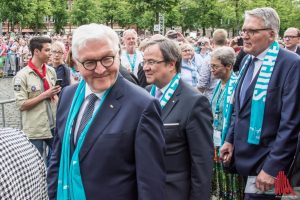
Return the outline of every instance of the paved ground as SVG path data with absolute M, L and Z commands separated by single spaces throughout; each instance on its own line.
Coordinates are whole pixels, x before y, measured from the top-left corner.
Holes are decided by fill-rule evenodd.
M 12 78 L 10 77 L 8 78 L 0 78 L 0 128 L 3 127 L 4 127 L 3 120 L 3 114 L 2 107 L 3 109 L 1 102 L 8 100 L 14 99 L 13 88 L 12 82 Z M 2 105 L 4 105 L 5 126 L 7 127 L 20 128 L 21 126 L 20 117 L 20 113 L 17 109 L 14 101 L 10 103 L 6 103 Z

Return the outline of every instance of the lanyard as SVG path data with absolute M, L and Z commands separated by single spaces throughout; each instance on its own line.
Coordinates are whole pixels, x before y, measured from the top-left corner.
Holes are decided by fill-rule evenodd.
M 131 72 L 134 73 L 134 71 L 136 60 L 137 54 L 135 51 L 132 62 L 128 53 L 126 53 L 126 54 L 128 61 L 131 67 Z

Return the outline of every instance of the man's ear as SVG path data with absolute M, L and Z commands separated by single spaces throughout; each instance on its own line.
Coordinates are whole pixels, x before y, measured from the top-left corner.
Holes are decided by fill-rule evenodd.
M 34 55 L 38 55 L 40 51 L 41 50 L 35 49 L 34 49 Z
M 174 71 L 176 72 L 176 61 L 171 61 L 167 63 L 169 64 L 168 65 L 171 72 Z

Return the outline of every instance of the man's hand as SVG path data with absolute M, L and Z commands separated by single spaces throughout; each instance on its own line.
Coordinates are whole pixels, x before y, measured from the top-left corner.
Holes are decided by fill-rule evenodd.
M 51 98 L 57 94 L 61 91 L 61 87 L 59 86 L 55 86 L 50 88 L 46 91 L 45 91 L 41 94 L 45 100 L 46 99 Z
M 260 191 L 264 192 L 269 190 L 273 187 L 275 182 L 275 178 L 271 176 L 262 170 L 261 170 L 256 179 L 256 189 L 257 187 Z
M 224 163 L 228 163 L 230 162 L 232 157 L 233 151 L 234 148 L 232 144 L 228 142 L 225 142 L 221 148 L 220 153 L 221 151 L 220 158 Z

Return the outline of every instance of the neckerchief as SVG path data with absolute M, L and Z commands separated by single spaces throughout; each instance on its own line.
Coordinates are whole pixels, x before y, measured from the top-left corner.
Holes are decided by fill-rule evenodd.
M 172 96 L 175 91 L 177 88 L 179 84 L 180 77 L 180 73 L 177 73 L 172 79 L 168 87 L 164 93 L 163 94 L 160 100 L 160 101 L 161 108 L 165 108 L 164 107 Z M 155 97 L 156 90 L 156 86 L 154 85 L 153 84 L 150 92 L 151 95 Z
M 93 115 L 82 132 L 79 138 L 71 160 L 70 157 L 70 142 L 72 141 L 71 134 L 73 125 L 77 115 L 84 100 L 85 94 L 85 88 L 86 82 L 83 80 L 81 80 L 77 88 L 74 96 L 72 102 L 70 110 L 68 116 L 64 132 L 60 162 L 58 180 L 57 196 L 57 200 L 84 200 L 86 199 L 80 171 L 79 153 L 80 151 L 87 133 L 95 117 L 103 103 L 110 90 L 110 88 L 106 91 L 100 101 L 100 103 Z
M 131 72 L 134 73 L 135 64 L 136 62 L 137 54 L 138 53 L 134 52 L 133 60 L 131 61 L 129 54 L 127 52 L 126 54 L 128 61 L 131 67 Z
M 214 117 L 213 124 L 214 128 L 218 128 L 219 124 L 219 115 L 221 111 L 220 112 L 220 107 L 221 101 L 223 98 L 225 94 L 226 88 L 228 87 L 228 83 L 229 81 L 226 83 L 224 91 L 222 88 L 221 90 L 221 80 L 220 80 L 215 89 L 211 100 L 211 105 L 213 105 L 214 99 L 216 98 L 216 102 L 215 110 L 213 111 L 214 113 Z M 216 97 L 216 93 L 217 94 L 220 89 L 219 96 L 218 94 L 217 99 Z
M 233 105 L 232 107 L 233 102 L 232 100 L 233 96 L 234 88 L 238 78 L 235 74 L 236 73 L 231 73 L 230 79 L 229 80 L 226 84 L 225 90 L 224 93 L 223 112 L 223 122 L 221 136 L 221 145 L 223 145 L 228 132 L 229 126 L 230 126 L 230 122 L 232 111 Z
M 50 87 L 48 82 L 46 78 L 46 76 L 47 68 L 45 64 L 42 65 L 42 75 L 39 71 L 36 66 L 32 63 L 32 59 L 31 58 L 28 62 L 28 66 L 43 80 L 44 91 L 48 90 Z
M 250 125 L 248 135 L 248 144 L 259 144 L 260 142 L 261 131 L 263 122 L 264 113 L 266 96 L 267 94 L 267 90 L 268 86 L 278 54 L 279 50 L 279 45 L 277 41 L 274 41 L 270 46 L 268 51 L 264 58 L 258 77 L 252 97 L 251 108 Z M 231 116 L 233 107 L 233 97 L 238 83 L 251 59 L 251 56 L 249 56 L 245 62 L 237 79 L 233 85 L 233 92 L 230 98 L 230 102 L 226 111 L 227 116 L 224 116 L 224 120 L 226 120 L 226 127 L 222 127 L 224 131 L 228 131 Z

